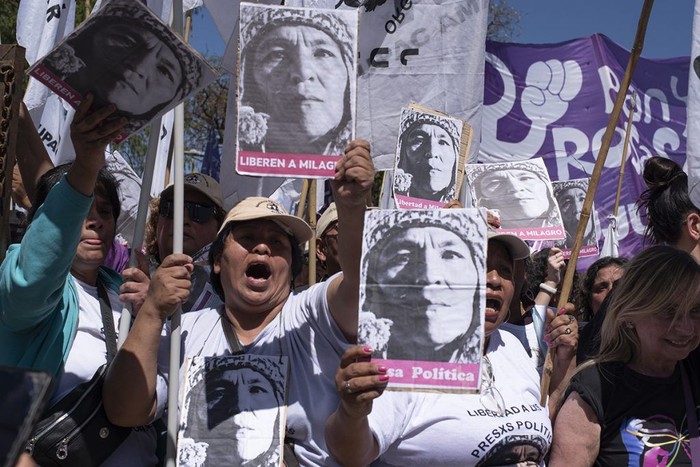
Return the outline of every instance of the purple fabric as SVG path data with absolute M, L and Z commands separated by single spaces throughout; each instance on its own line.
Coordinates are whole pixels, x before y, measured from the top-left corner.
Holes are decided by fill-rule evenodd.
M 601 34 L 553 45 L 534 45 L 487 42 L 483 123 L 479 162 L 493 162 L 543 157 L 552 181 L 590 177 L 629 56 L 628 52 Z M 601 234 L 599 246 L 603 244 L 615 198 L 623 144 L 633 90 L 637 90 L 637 104 L 625 169 L 617 224 L 620 242 L 620 256 L 632 256 L 641 249 L 644 224 L 637 214 L 635 204 L 645 187 L 642 178 L 644 160 L 653 155 L 668 157 L 681 164 L 685 163 L 686 141 L 685 130 L 688 87 L 689 57 L 681 57 L 663 60 L 639 59 L 628 94 L 627 104 L 620 117 L 594 201 Z
M 102 264 L 120 273 L 128 266 L 130 255 L 130 250 L 125 246 L 115 239 L 111 248 Z

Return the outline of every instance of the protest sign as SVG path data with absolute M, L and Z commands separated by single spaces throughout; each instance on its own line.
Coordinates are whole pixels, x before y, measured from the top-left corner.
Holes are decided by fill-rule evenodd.
M 126 117 L 129 121 L 115 142 L 119 142 L 148 123 L 152 119 L 165 113 L 199 88 L 214 80 L 217 74 L 197 52 L 186 44 L 166 25 L 142 3 L 129 0 L 113 0 L 103 6 L 54 49 L 32 66 L 29 73 L 52 90 L 75 109 L 89 92 L 95 96 L 95 108 L 111 103 L 117 106 L 116 116 Z
M 548 240 L 565 239 L 565 234 L 559 208 L 553 194 L 552 185 L 546 167 L 540 157 L 526 161 L 509 162 L 490 164 L 475 164 L 466 166 L 466 173 L 471 192 L 472 202 L 475 207 L 481 207 L 497 211 L 500 217 L 501 228 L 502 232 L 513 233 L 525 240 Z
M 446 392 L 470 392 L 478 389 L 484 336 L 483 331 L 486 283 L 486 222 L 478 209 L 435 209 L 431 210 L 370 210 L 365 215 L 361 265 L 359 344 L 369 345 L 373 350 L 372 361 L 387 366 L 390 378 L 389 389 L 408 390 L 434 390 Z
M 183 467 L 238 465 L 252 465 L 264 467 L 284 466 L 282 449 L 286 422 L 286 404 L 285 399 L 288 370 L 288 357 L 282 356 L 235 355 L 237 356 L 195 357 L 187 363 L 178 445 L 177 465 Z
M 396 125 L 402 108 L 412 102 L 441 112 L 469 123 L 475 135 L 468 159 L 475 162 L 480 138 L 484 77 L 484 46 L 486 34 L 488 3 L 480 0 L 405 0 L 387 1 L 287 0 L 287 5 L 321 8 L 347 8 L 360 10 L 360 55 L 358 85 L 358 116 L 357 135 L 371 142 L 373 161 L 377 170 L 389 170 L 393 166 L 398 129 Z
M 317 10 L 248 4 L 243 3 L 240 9 L 240 48 L 238 82 L 239 95 L 236 169 L 239 174 L 328 178 L 335 174 L 335 162 L 341 158 L 348 143 L 354 138 L 358 13 L 351 11 Z
M 465 160 L 471 136 L 471 128 L 462 121 L 413 105 L 401 110 L 400 127 L 393 173 L 393 192 L 397 208 L 410 209 L 442 208 L 448 202 L 457 198 L 463 176 Z
M 555 241 L 554 245 L 561 248 L 565 258 L 570 257 L 572 248 L 575 240 L 577 227 L 581 215 L 586 193 L 590 182 L 588 178 L 563 181 L 552 182 L 553 192 L 561 214 L 566 237 L 563 241 Z M 599 252 L 598 240 L 600 236 L 594 205 L 591 209 L 592 214 L 586 228 L 578 257 L 598 256 Z

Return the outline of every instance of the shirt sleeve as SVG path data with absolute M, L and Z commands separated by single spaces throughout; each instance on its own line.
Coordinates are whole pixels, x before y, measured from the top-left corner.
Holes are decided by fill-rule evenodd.
M 601 376 L 597 366 L 591 366 L 581 371 L 573 376 L 570 384 L 566 392 L 567 399 L 570 393 L 575 392 L 592 408 L 599 422 L 602 426 L 604 418 L 604 414 L 602 400 L 603 399 L 601 381 Z
M 15 332 L 30 329 L 49 317 L 63 297 L 63 291 L 81 235 L 83 224 L 94 198 L 83 195 L 72 188 L 64 177 L 52 188 L 43 204 L 39 207 L 20 244 L 11 246 L 6 258 L 0 269 L 0 319 L 7 328 Z

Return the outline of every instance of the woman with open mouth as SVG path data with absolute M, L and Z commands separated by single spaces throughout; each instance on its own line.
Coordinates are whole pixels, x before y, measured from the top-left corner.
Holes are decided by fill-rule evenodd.
M 355 338 L 357 330 L 360 246 L 366 198 L 374 177 L 368 142 L 356 139 L 347 146 L 344 157 L 336 164 L 336 177 L 331 181 L 338 214 L 339 240 L 344 246 L 339 253 L 342 272 L 302 292 L 292 293 L 293 279 L 302 269 L 302 244 L 313 236 L 311 228 L 301 219 L 289 214 L 274 200 L 258 197 L 246 198 L 229 211 L 210 249 L 211 283 L 223 301 L 222 306 L 183 315 L 181 330 L 183 362 L 187 357 L 241 354 L 287 357 L 290 368 L 286 401 L 286 437 L 301 465 L 325 465 L 328 457 L 323 439 L 323 424 L 338 403 L 333 376 L 343 351 Z M 151 287 L 163 291 L 146 300 L 126 341 L 117 356 L 105 385 L 105 409 L 116 425 L 137 426 L 151 421 L 168 391 L 158 375 L 158 361 L 162 373 L 169 373 L 167 354 L 157 356 L 162 327 L 177 305 L 170 300 L 171 291 L 190 287 L 177 273 L 180 262 L 187 263 L 187 255 L 170 255 L 151 280 Z M 145 378 L 147 384 L 135 387 L 134 382 Z M 239 465 L 232 457 L 229 465 Z

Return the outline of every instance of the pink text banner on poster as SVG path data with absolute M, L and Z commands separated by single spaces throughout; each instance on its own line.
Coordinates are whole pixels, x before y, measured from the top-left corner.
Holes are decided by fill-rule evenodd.
M 387 366 L 387 374 L 390 378 L 389 387 L 395 389 L 418 390 L 432 390 L 444 392 L 475 392 L 479 387 L 479 365 L 474 363 L 427 362 L 422 361 L 372 359 L 376 364 Z
M 279 153 L 240 151 L 237 161 L 237 170 L 239 174 L 256 175 L 266 175 L 295 177 L 300 176 L 312 178 L 332 178 L 335 173 L 335 165 L 343 156 L 334 156 L 302 154 Z

